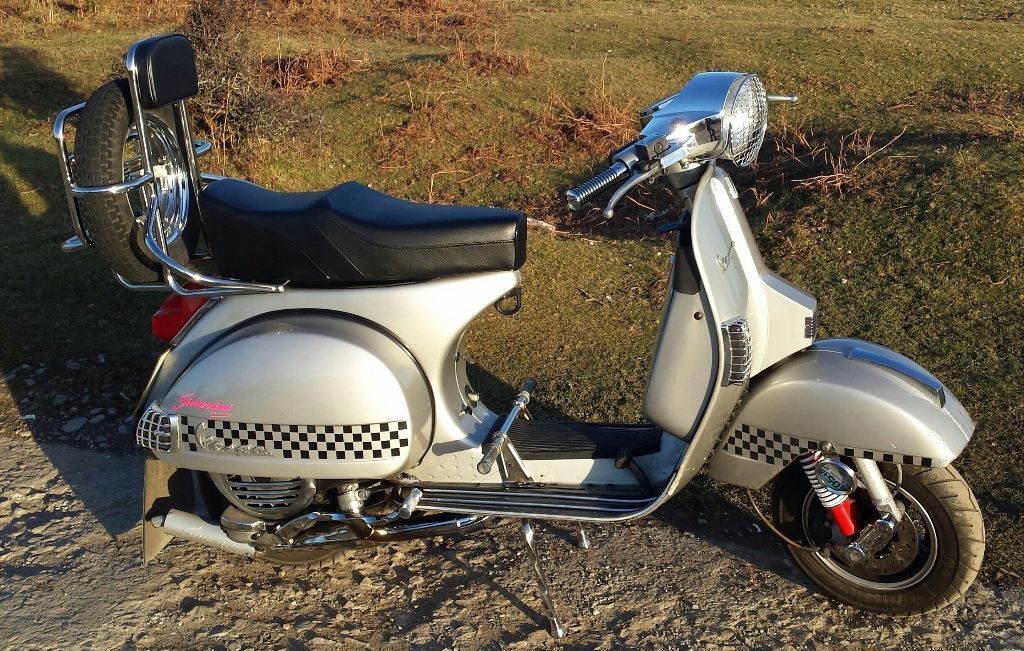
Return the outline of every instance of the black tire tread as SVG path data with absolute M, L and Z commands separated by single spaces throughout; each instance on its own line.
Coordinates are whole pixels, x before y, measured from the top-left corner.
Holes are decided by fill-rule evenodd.
M 79 185 L 94 186 L 118 183 L 124 180 L 123 165 L 124 142 L 131 125 L 130 93 L 127 80 L 120 77 L 105 84 L 90 96 L 80 116 L 75 139 L 75 176 Z M 78 200 L 81 219 L 93 243 L 113 270 L 132 282 L 151 282 L 159 278 L 159 265 L 142 254 L 142 230 L 136 222 L 126 194 L 108 196 L 83 197 Z
M 945 510 L 952 517 L 958 536 L 959 549 L 958 570 L 949 588 L 939 599 L 950 602 L 963 597 L 978 575 L 984 557 L 985 545 L 984 541 L 985 529 L 980 506 L 969 486 L 959 473 L 951 464 L 943 468 L 926 469 L 914 468 L 914 477 L 930 490 L 935 486 L 942 484 L 956 489 L 953 495 L 945 496 L 936 495 L 941 503 L 966 500 L 973 508 L 951 508 L 944 505 Z M 938 609 L 938 604 L 916 610 L 909 614 L 923 614 Z M 967 533 L 980 532 L 980 538 L 973 537 Z M 950 592 L 956 593 L 957 597 L 951 598 Z

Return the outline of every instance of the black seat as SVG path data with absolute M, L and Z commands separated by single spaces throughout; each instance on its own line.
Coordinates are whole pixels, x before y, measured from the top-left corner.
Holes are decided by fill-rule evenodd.
M 465 273 L 519 269 L 526 257 L 526 218 L 519 212 L 493 208 L 419 204 L 398 199 L 351 181 L 328 191 L 305 193 L 277 193 L 238 179 L 223 179 L 210 184 L 199 195 L 202 217 L 209 248 L 223 276 L 248 280 L 318 284 L 366 284 L 420 280 Z

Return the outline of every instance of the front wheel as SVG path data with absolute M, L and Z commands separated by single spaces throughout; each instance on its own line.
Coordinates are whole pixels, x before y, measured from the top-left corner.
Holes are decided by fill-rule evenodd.
M 792 558 L 814 583 L 843 603 L 866 610 L 896 615 L 924 613 L 943 607 L 961 598 L 977 576 L 983 558 L 985 544 L 984 525 L 979 505 L 968 485 L 952 466 L 933 469 L 903 466 L 899 486 L 894 481 L 899 475 L 895 466 L 882 466 L 895 499 L 906 509 L 894 537 L 886 547 L 859 565 L 848 564 L 839 553 L 846 541 L 834 533 L 830 516 L 820 503 L 798 464 L 794 464 L 777 478 L 774 486 L 773 513 L 776 526 L 786 535 L 818 550 L 789 547 Z M 869 507 L 860 509 L 867 517 L 873 514 Z

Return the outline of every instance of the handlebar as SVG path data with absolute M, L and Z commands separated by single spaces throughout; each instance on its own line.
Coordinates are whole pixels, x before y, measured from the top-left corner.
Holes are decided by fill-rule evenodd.
M 572 210 L 579 210 L 586 201 L 610 185 L 626 177 L 629 173 L 629 167 L 621 161 L 617 161 L 607 169 L 581 184 L 570 189 L 565 194 L 568 206 Z

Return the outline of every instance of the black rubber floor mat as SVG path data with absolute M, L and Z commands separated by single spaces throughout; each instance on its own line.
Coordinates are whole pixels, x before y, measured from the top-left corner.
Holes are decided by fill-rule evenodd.
M 510 429 L 509 436 L 523 460 L 556 459 L 617 458 L 623 450 L 630 449 L 632 456 L 640 456 L 657 452 L 660 448 L 661 431 L 657 427 L 643 425 L 595 424 L 549 421 L 537 421 L 517 420 Z

